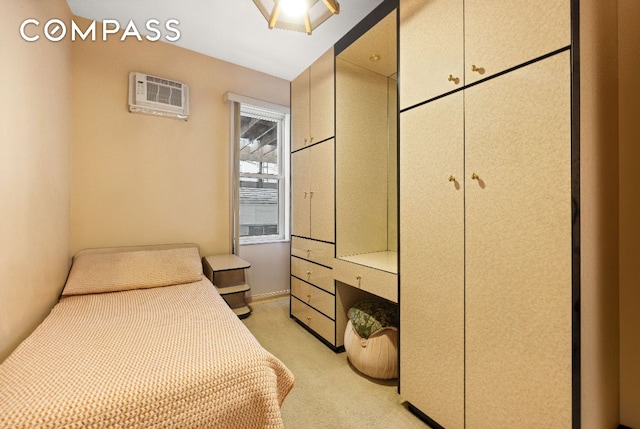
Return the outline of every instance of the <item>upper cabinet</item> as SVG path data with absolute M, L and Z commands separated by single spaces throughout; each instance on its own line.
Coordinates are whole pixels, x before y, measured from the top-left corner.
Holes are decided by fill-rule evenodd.
M 292 184 L 291 195 L 292 214 L 291 223 L 291 233 L 295 236 L 330 242 L 335 242 L 334 203 L 334 140 L 330 139 L 319 144 L 315 144 L 307 149 L 294 152 L 291 156 L 291 180 Z
M 306 69 L 296 78 L 291 82 L 291 126 L 292 130 L 291 137 L 291 152 L 303 148 L 308 145 L 309 135 L 310 137 L 309 124 L 310 113 L 309 98 L 310 91 L 309 84 L 309 69 Z
M 401 109 L 414 105 L 436 96 L 462 87 L 464 83 L 464 65 L 463 0 L 437 0 L 426 2 L 422 0 L 400 0 L 400 51 L 399 55 L 400 71 L 400 105 Z
M 292 81 L 291 88 L 292 129 L 291 150 L 294 151 L 328 139 L 334 136 L 334 50 L 331 48 L 296 78 Z
M 400 0 L 400 24 L 400 102 L 403 109 L 444 94 L 567 46 L 571 43 L 570 24 L 570 3 L 565 0 L 551 0 L 540 2 L 518 0 L 507 2 L 480 0 Z

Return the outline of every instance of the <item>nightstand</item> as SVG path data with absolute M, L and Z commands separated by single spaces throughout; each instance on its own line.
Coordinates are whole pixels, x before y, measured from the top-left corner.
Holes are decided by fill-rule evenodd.
M 248 262 L 235 255 L 215 255 L 203 257 L 203 265 L 204 273 L 214 285 L 220 294 L 238 317 L 242 319 L 248 317 L 252 311 L 245 301 L 245 292 L 249 291 L 251 286 L 247 283 L 245 270 L 252 266 Z

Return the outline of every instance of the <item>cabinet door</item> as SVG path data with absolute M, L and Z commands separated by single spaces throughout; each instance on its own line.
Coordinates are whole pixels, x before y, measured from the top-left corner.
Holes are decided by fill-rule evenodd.
M 310 237 L 310 187 L 309 164 L 309 149 L 304 149 L 291 154 L 291 234 L 303 237 Z
M 465 83 L 468 84 L 569 45 L 571 41 L 570 28 L 570 0 L 547 0 L 543 1 L 515 0 L 505 2 L 501 0 L 464 0 L 465 62 Z M 474 64 L 479 71 L 471 71 Z
M 309 107 L 309 70 L 307 69 L 291 82 L 291 125 L 292 129 L 291 140 L 291 150 L 294 151 L 302 148 L 306 146 L 310 135 L 309 124 L 309 118 L 310 114 Z
M 488 423 L 497 428 L 520 427 L 570 428 L 572 412 L 572 370 L 571 203 L 570 55 L 565 52 L 465 90 L 465 114 L 466 186 L 465 190 L 466 228 L 466 429 L 487 427 Z
M 308 162 L 309 175 L 311 194 L 310 193 L 311 202 L 310 217 L 311 221 L 310 232 L 310 236 L 315 239 L 330 242 L 335 242 L 335 213 L 334 206 L 335 202 L 334 195 L 335 191 L 334 158 L 334 139 L 315 145 L 310 148 L 310 158 Z
M 464 424 L 464 240 L 463 92 L 459 92 L 401 114 L 400 179 L 400 204 L 401 328 L 400 392 L 403 397 L 446 428 L 462 428 Z
M 464 84 L 463 55 L 463 0 L 400 0 L 400 108 L 405 108 L 460 87 Z
M 322 141 L 334 136 L 335 132 L 334 105 L 335 94 L 334 61 L 334 50 L 331 48 L 309 67 L 310 108 L 309 129 L 309 135 L 314 143 Z

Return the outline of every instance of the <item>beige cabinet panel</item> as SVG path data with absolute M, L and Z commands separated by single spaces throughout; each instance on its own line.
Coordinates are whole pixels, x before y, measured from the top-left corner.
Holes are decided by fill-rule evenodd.
M 321 336 L 334 346 L 335 343 L 335 322 L 326 316 L 303 303 L 293 296 L 291 299 L 291 314 L 315 332 Z
M 334 49 L 332 47 L 309 67 L 310 90 L 310 106 L 309 135 L 312 143 L 316 143 L 325 140 L 334 136 L 334 95 L 335 91 L 334 84 Z
M 400 107 L 403 109 L 508 69 L 567 46 L 571 43 L 570 24 L 570 2 L 566 0 L 552 0 L 541 2 L 518 0 L 507 2 L 496 0 L 400 0 Z
M 463 93 L 458 92 L 401 114 L 400 191 L 402 210 L 400 220 L 401 312 L 401 343 L 400 392 L 403 397 L 446 428 L 464 428 L 464 152 L 464 126 Z
M 305 147 L 325 140 L 334 136 L 335 132 L 334 103 L 335 95 L 334 86 L 334 52 L 333 47 L 326 52 L 308 68 L 291 82 L 291 125 L 292 129 L 291 138 L 291 150 L 295 151 Z
M 465 66 L 465 83 L 468 84 L 567 46 L 571 43 L 570 24 L 570 0 L 547 0 L 543 1 L 515 0 L 506 2 L 499 0 L 464 0 Z M 472 71 L 474 64 L 480 71 Z
M 342 260 L 343 259 L 334 259 L 334 266 L 333 275 L 336 280 L 349 285 L 394 302 L 398 303 L 398 276 L 397 274 L 384 271 Z
M 334 258 L 335 248 L 333 244 L 296 237 L 292 237 L 291 244 L 291 255 L 306 259 L 328 267 L 332 267 Z
M 334 205 L 334 140 L 332 139 L 316 145 L 291 153 L 291 202 L 292 206 L 291 231 L 292 235 L 330 242 L 334 242 L 335 238 Z
M 463 0 L 400 0 L 400 49 L 399 53 L 400 71 L 400 105 L 401 109 L 411 106 L 439 95 L 463 87 L 464 81 Z
M 291 234 L 306 237 L 310 237 L 310 183 L 309 170 L 310 154 L 309 150 L 301 150 L 291 154 Z
M 306 69 L 296 78 L 291 82 L 291 126 L 292 130 L 291 137 L 291 151 L 295 151 L 304 147 L 308 144 L 308 140 L 310 135 L 309 123 L 310 111 L 310 76 L 309 69 Z
M 325 290 L 330 293 L 335 293 L 335 288 L 332 270 L 323 266 L 301 259 L 292 256 L 291 261 L 291 275 L 295 276 L 316 286 Z
M 492 427 L 525 427 L 570 428 L 572 412 L 572 370 L 571 203 L 570 54 L 565 52 L 465 90 L 466 208 L 466 312 L 465 328 L 466 348 L 466 429 L 484 428 L 490 420 Z
M 330 242 L 335 242 L 335 200 L 334 195 L 335 191 L 334 160 L 334 138 L 333 139 L 317 144 L 310 148 L 309 171 L 310 187 L 311 191 L 310 198 L 310 217 L 311 221 L 310 230 L 310 236 L 315 239 Z
M 291 294 L 315 309 L 321 312 L 327 316 L 333 319 L 335 318 L 335 296 L 330 294 L 325 291 L 304 282 L 296 278 L 291 278 Z

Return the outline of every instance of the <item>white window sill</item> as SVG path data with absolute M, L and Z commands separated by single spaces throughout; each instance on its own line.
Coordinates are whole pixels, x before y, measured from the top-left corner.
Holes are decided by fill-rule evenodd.
M 269 238 L 271 239 L 263 238 L 253 238 L 255 239 L 251 239 L 245 240 L 241 239 L 239 245 L 241 246 L 250 245 L 263 244 L 282 243 L 286 243 L 290 242 L 290 238 Z

